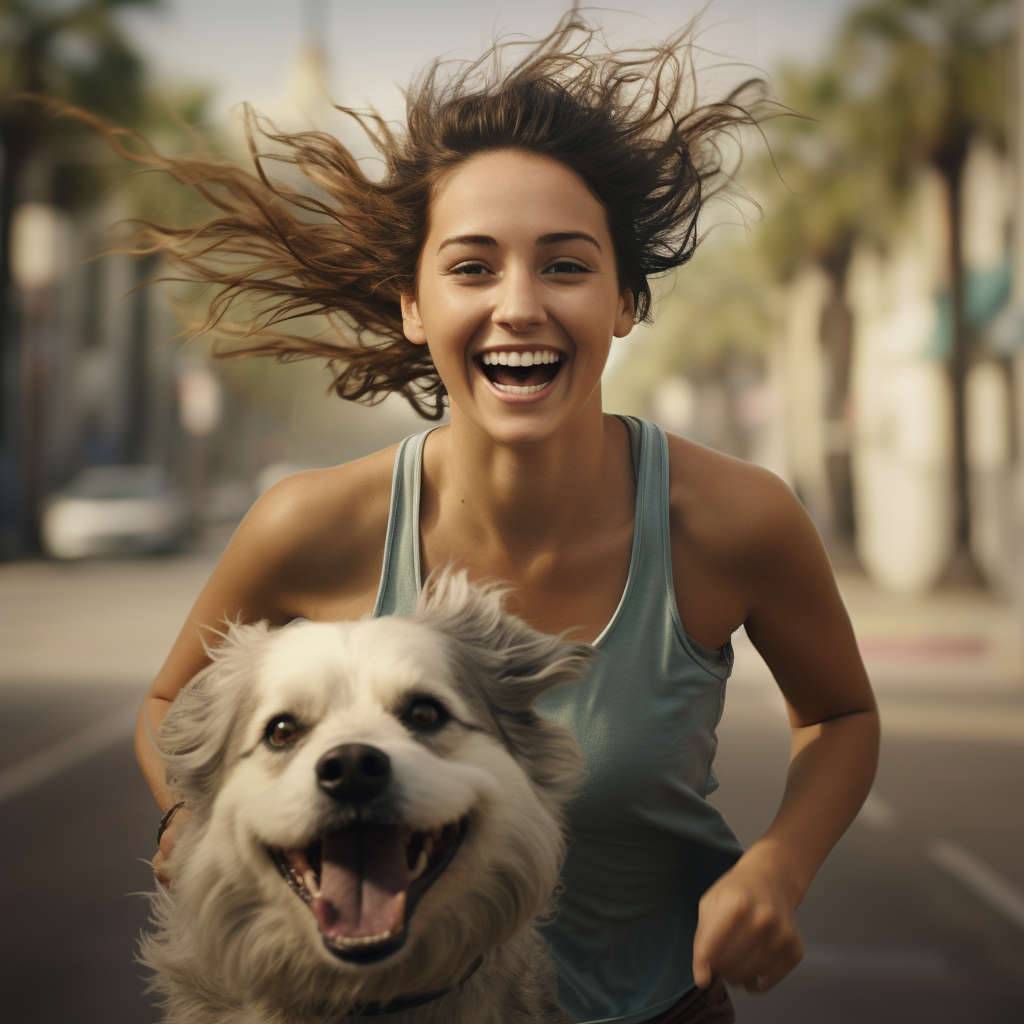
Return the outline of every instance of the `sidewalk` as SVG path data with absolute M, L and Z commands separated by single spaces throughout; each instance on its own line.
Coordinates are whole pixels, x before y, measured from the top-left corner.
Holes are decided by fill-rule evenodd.
M 1024 697 L 1024 609 L 982 590 L 944 590 L 914 598 L 880 592 L 864 575 L 842 574 L 838 582 L 852 620 L 862 654 L 876 689 L 881 693 L 893 691 L 1017 696 Z
M 980 590 L 946 590 L 914 597 L 892 595 L 877 588 L 863 575 L 845 571 L 837 577 L 881 711 L 884 734 L 993 742 L 1024 743 L 1024 610 L 1004 599 Z M 731 682 L 732 712 L 743 717 L 762 714 L 768 709 L 784 715 L 784 707 L 767 667 L 742 631 L 735 636 L 736 666 Z
M 215 564 L 215 556 L 199 553 L 164 559 L 132 559 L 75 563 L 28 562 L 0 565 L 0 689 L 7 685 L 80 685 L 84 687 L 119 683 L 136 689 L 151 682 L 175 640 L 192 605 Z

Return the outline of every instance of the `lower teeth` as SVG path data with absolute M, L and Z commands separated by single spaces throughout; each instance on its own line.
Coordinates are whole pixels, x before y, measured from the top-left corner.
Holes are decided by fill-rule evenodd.
M 521 386 L 505 385 L 495 382 L 493 386 L 504 392 L 514 394 L 530 394 L 538 392 L 546 388 L 550 383 L 550 381 L 543 384 L 528 386 Z
M 381 943 L 389 939 L 393 933 L 389 930 L 372 936 L 352 937 L 338 936 L 329 940 L 331 944 L 337 948 L 353 948 Z

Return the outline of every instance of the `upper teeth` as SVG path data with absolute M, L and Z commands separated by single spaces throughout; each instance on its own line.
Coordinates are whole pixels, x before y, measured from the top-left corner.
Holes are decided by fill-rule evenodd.
M 540 350 L 538 351 L 488 351 L 483 353 L 482 360 L 485 365 L 531 366 L 537 364 L 546 364 L 560 361 L 561 353 L 551 350 Z

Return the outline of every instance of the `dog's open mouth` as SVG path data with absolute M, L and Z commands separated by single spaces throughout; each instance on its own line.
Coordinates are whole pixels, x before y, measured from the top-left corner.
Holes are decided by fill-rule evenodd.
M 341 959 L 358 962 L 376 961 L 396 951 L 405 941 L 407 925 L 417 902 L 449 865 L 467 830 L 467 818 L 431 831 L 413 831 L 400 824 L 358 823 L 333 831 L 303 849 L 270 849 L 275 864 L 296 893 L 311 907 L 326 947 Z

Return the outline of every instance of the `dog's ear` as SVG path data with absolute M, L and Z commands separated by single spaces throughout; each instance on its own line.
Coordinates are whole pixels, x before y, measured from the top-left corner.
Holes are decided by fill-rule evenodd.
M 158 731 L 155 744 L 167 764 L 166 775 L 168 786 L 185 801 L 194 814 L 200 812 L 216 791 L 235 723 L 247 714 L 254 688 L 251 683 L 259 661 L 259 651 L 271 631 L 266 621 L 250 625 L 229 624 L 219 643 L 205 646 L 213 662 L 202 670 L 179 692 Z
M 450 636 L 463 645 L 470 647 L 491 683 L 488 689 L 501 710 L 513 714 L 527 710 L 540 695 L 549 690 L 585 678 L 598 652 L 589 644 L 565 641 L 563 636 L 552 636 L 536 631 L 521 619 L 505 610 L 505 600 L 509 587 L 500 583 L 473 584 L 464 570 L 454 570 L 450 565 L 434 571 L 425 583 L 414 617 Z
M 560 636 L 543 635 L 503 608 L 507 588 L 497 584 L 471 585 L 464 571 L 454 571 L 449 567 L 431 575 L 420 598 L 415 618 L 447 636 L 454 670 L 484 702 L 505 745 L 536 785 L 537 794 L 554 810 L 568 799 L 581 778 L 581 756 L 568 728 L 542 718 L 532 705 L 537 698 L 552 688 L 584 679 L 598 654 L 590 644 L 567 642 Z

